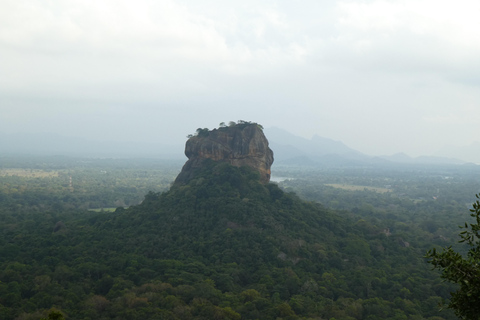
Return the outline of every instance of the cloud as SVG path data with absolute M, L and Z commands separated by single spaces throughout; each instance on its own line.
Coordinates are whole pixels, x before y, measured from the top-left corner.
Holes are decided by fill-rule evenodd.
M 473 1 L 461 1 L 456 3 L 427 0 L 402 0 L 396 1 L 378 0 L 363 2 L 339 2 L 337 7 L 338 13 L 338 28 L 339 32 L 334 42 L 340 50 L 346 52 L 342 61 L 349 59 L 356 60 L 359 68 L 363 66 L 371 70 L 385 70 L 409 73 L 435 73 L 452 81 L 471 81 L 471 72 L 472 68 L 476 69 L 478 75 L 480 64 L 477 57 L 480 53 L 480 21 L 478 17 L 480 10 L 480 3 Z
M 7 1 L 8 6 L 0 18 L 0 47 L 5 54 L 0 65 L 4 71 L 0 77 L 4 90 L 24 94 L 26 89 L 37 95 L 54 94 L 77 95 L 81 92 L 93 95 L 95 99 L 100 98 L 94 92 L 101 86 L 103 94 L 109 94 L 109 87 L 130 86 L 137 96 L 140 92 L 133 88 L 155 86 L 167 89 L 169 93 L 179 94 L 179 90 L 202 90 L 205 78 L 221 76 L 251 76 L 293 63 L 300 62 L 307 51 L 301 43 L 292 39 L 286 41 L 282 34 L 288 32 L 288 24 L 280 13 L 271 8 L 264 10 L 245 10 L 241 12 L 242 16 L 229 19 L 232 14 L 217 20 L 190 10 L 188 6 L 169 0 L 155 1 L 148 0 L 132 2 L 124 0 L 116 1 L 34 1 Z M 120 97 L 125 98 L 125 91 L 121 90 Z
M 140 132 L 151 137 L 172 124 L 172 119 L 183 119 L 176 123 L 182 136 L 199 126 L 215 126 L 221 121 L 244 119 L 260 122 L 267 126 L 279 126 L 308 138 L 316 134 L 343 141 L 353 147 L 373 153 L 377 150 L 409 149 L 414 139 L 418 150 L 422 150 L 422 144 L 442 132 L 439 123 L 456 114 L 461 114 L 450 130 L 458 139 L 477 134 L 472 131 L 463 134 L 459 123 L 479 105 L 480 65 L 480 24 L 477 20 L 480 4 L 469 0 L 452 3 L 426 0 L 318 1 L 293 2 L 289 1 L 147 0 L 130 1 L 124 0 L 5 0 L 0 3 L 0 104 L 2 130 L 46 128 L 75 131 L 79 134 L 91 134 L 92 130 L 83 132 L 86 123 L 96 123 L 95 134 L 125 136 Z M 125 132 L 122 127 L 132 128 L 132 132 Z

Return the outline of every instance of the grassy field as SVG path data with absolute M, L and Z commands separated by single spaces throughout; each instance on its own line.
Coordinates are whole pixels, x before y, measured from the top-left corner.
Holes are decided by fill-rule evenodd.
M 363 191 L 365 190 L 372 191 L 380 193 L 384 193 L 391 192 L 391 190 L 386 188 L 375 187 L 367 186 L 361 186 L 345 184 L 326 184 L 326 186 L 330 186 L 336 188 L 338 188 L 351 191 Z
M 27 178 L 47 178 L 58 177 L 58 171 L 48 171 L 36 169 L 31 169 L 10 168 L 6 169 L 0 169 L 0 177 L 3 176 L 15 176 Z

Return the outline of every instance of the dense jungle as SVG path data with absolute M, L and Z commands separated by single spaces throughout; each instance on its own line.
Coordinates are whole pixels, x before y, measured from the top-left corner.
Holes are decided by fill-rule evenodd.
M 272 168 L 273 182 L 261 184 L 258 173 L 248 168 L 210 162 L 196 178 L 183 185 L 171 185 L 183 163 L 153 159 L 93 159 L 64 157 L 2 156 L 0 163 L 0 319 L 7 319 L 370 319 L 457 319 L 452 310 L 440 310 L 439 303 L 447 301 L 457 286 L 441 280 L 439 271 L 433 270 L 424 257 L 427 250 L 451 245 L 460 252 L 467 252 L 458 242 L 459 226 L 470 220 L 469 209 L 480 188 L 480 171 L 474 166 L 430 166 L 408 165 L 384 168 L 363 167 L 337 168 L 278 166 Z

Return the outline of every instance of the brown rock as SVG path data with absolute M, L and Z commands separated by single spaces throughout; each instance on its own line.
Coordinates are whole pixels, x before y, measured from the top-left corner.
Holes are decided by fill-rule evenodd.
M 260 173 L 262 182 L 267 184 L 270 180 L 271 170 L 271 166 L 273 162 L 273 153 L 268 145 L 268 141 L 259 125 L 254 123 L 243 123 L 228 127 L 223 127 L 209 131 L 205 130 L 197 135 L 192 137 L 186 142 L 185 153 L 189 160 L 184 165 L 181 172 L 175 180 L 175 184 L 182 183 L 186 183 L 194 177 L 195 173 L 195 169 L 201 168 L 205 160 L 210 159 L 217 162 L 225 162 L 237 167 L 246 166 L 252 167 Z

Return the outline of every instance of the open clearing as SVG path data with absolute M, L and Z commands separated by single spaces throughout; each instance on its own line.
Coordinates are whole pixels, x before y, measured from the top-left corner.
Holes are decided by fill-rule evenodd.
M 0 176 L 15 176 L 29 178 L 47 178 L 58 177 L 58 171 L 48 171 L 37 169 L 26 169 L 14 168 L 11 168 L 7 169 L 0 169 Z
M 326 186 L 330 186 L 336 188 L 338 188 L 351 191 L 366 191 L 364 190 L 372 191 L 380 193 L 384 193 L 391 192 L 391 190 L 386 188 L 377 187 L 365 186 L 361 186 L 345 184 L 325 184 Z

